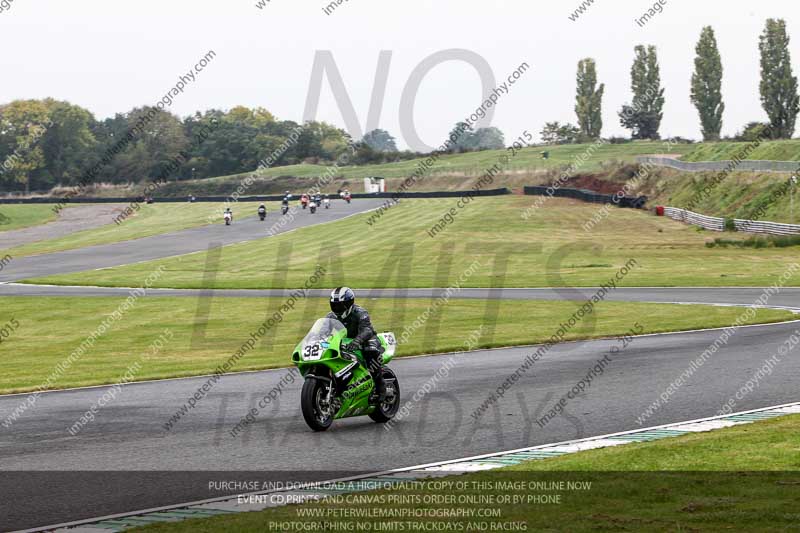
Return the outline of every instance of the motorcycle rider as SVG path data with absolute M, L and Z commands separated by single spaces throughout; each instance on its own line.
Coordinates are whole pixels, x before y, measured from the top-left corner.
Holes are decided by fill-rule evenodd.
M 383 401 L 386 396 L 386 390 L 383 378 L 382 363 L 382 355 L 384 350 L 371 323 L 370 316 L 366 309 L 355 304 L 355 295 L 353 290 L 347 287 L 339 287 L 332 291 L 330 299 L 331 312 L 326 317 L 339 320 L 347 328 L 347 336 L 353 340 L 341 348 L 345 351 L 351 352 L 355 350 L 361 350 L 368 370 L 373 378 L 378 401 Z
M 223 216 L 225 218 L 230 218 L 231 223 L 233 219 L 233 214 L 229 206 L 228 208 L 226 208 L 224 213 Z
M 262 202 L 258 208 L 258 214 L 263 217 L 266 213 L 266 209 L 264 204 Z

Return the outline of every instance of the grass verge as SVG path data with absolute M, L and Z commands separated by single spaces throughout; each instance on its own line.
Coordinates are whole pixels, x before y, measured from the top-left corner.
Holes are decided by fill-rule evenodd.
M 225 247 L 213 288 L 272 288 L 299 287 L 319 263 L 326 266 L 331 286 L 347 285 L 358 288 L 411 287 L 445 287 L 458 282 L 469 287 L 599 286 L 610 281 L 631 258 L 638 264 L 618 283 L 622 286 L 771 286 L 799 259 L 792 248 L 746 249 L 706 248 L 712 234 L 663 217 L 655 217 L 644 211 L 612 208 L 604 211 L 602 206 L 552 198 L 541 208 L 532 207 L 537 197 L 479 198 L 456 213 L 452 223 L 432 238 L 427 231 L 457 204 L 455 199 L 415 200 L 402 202 L 374 220 L 375 214 L 364 214 L 324 226 L 303 228 L 289 234 Z M 108 269 L 33 279 L 28 282 L 70 285 L 135 286 L 158 266 L 166 269 L 155 286 L 183 288 L 205 288 L 206 252 Z M 788 286 L 800 285 L 797 273 L 783 281 Z M 597 217 L 601 217 L 588 231 L 583 226 Z
M 323 502 L 286 506 L 263 511 L 144 527 L 135 531 L 160 532 L 244 532 L 269 530 L 296 531 L 554 531 L 588 532 L 603 531 L 791 531 L 797 529 L 800 493 L 800 416 L 788 416 L 768 421 L 641 444 L 630 444 L 523 463 L 517 466 L 489 472 L 440 479 L 430 483 L 415 483 L 402 490 L 384 490 L 331 498 Z M 385 518 L 346 516 L 355 509 L 381 511 L 389 510 L 415 517 L 413 513 L 461 510 L 495 514 L 489 517 Z
M 7 250 L 14 257 L 41 254 L 86 247 L 95 245 L 108 244 L 179 231 L 184 229 L 207 225 L 209 216 L 216 216 L 216 220 L 222 223 L 220 214 L 223 204 L 201 203 L 167 203 L 141 204 L 138 210 L 118 224 L 110 220 L 107 225 L 92 229 L 78 232 L 54 239 L 32 243 Z M 244 202 L 233 206 L 235 216 L 255 216 L 259 203 Z M 280 210 L 279 202 L 265 205 L 270 212 Z
M 20 229 L 43 224 L 54 220 L 58 217 L 52 210 L 52 206 L 43 204 L 29 204 L 21 205 L 17 204 L 11 205 L 3 203 L 0 207 L 0 237 L 4 231 Z
M 3 355 L 0 359 L 0 394 L 34 390 L 106 320 L 107 326 L 54 383 L 55 389 L 117 382 L 131 364 L 148 354 L 135 378 L 141 380 L 209 374 L 235 352 L 266 319 L 283 304 L 284 299 L 218 298 L 211 300 L 207 315 L 198 312 L 198 299 L 182 297 L 141 297 L 115 320 L 111 320 L 124 300 L 113 297 L 67 298 L 3 297 L 3 312 L 19 324 L 2 342 Z M 438 335 L 427 338 L 422 328 L 398 349 L 400 356 L 463 350 L 465 340 L 482 327 L 485 337 L 477 343 L 477 348 L 531 344 L 545 341 L 575 312 L 579 304 L 573 302 L 499 301 L 496 331 L 489 341 L 485 325 L 486 303 L 476 300 L 452 300 L 449 304 L 432 315 L 430 322 L 441 316 Z M 582 322 L 567 335 L 569 339 L 624 335 L 639 321 L 646 333 L 727 326 L 741 313 L 741 308 L 605 302 L 596 307 L 597 324 L 593 329 Z M 327 299 L 307 299 L 296 308 L 240 361 L 235 370 L 254 370 L 289 366 L 291 351 L 315 320 L 328 311 Z M 373 322 L 380 331 L 394 331 L 398 336 L 429 307 L 430 301 L 415 299 L 402 300 L 377 299 L 360 302 L 372 313 Z M 793 316 L 785 311 L 759 310 L 754 322 L 775 322 L 789 319 Z M 147 347 L 166 331 L 170 331 L 169 340 L 163 348 L 153 355 Z M 195 322 L 206 328 L 195 330 Z

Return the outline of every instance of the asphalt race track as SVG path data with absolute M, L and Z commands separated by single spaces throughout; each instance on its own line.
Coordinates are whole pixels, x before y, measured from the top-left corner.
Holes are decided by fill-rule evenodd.
M 206 250 L 210 248 L 268 237 L 268 230 L 281 220 L 282 216 L 278 210 L 267 213 L 267 219 L 262 223 L 256 215 L 244 217 L 237 216 L 230 227 L 221 222 L 215 225 L 192 228 L 177 232 L 105 245 L 100 245 L 42 255 L 16 258 L 0 271 L 0 282 L 14 281 L 29 278 L 117 266 Z M 343 201 L 334 201 L 331 208 L 318 210 L 314 215 L 298 208 L 294 220 L 274 232 L 281 233 L 308 226 L 337 220 L 377 208 L 386 201 L 379 199 L 358 199 L 349 204 Z M 0 249 L 7 247 L 0 235 Z M 209 213 L 213 213 L 215 208 L 213 204 L 209 204 Z
M 228 431 L 287 374 L 287 369 L 225 376 L 190 413 L 168 431 L 162 426 L 205 381 L 205 377 L 127 385 L 113 403 L 101 411 L 97 420 L 73 438 L 66 430 L 107 388 L 103 387 L 43 394 L 37 404 L 0 437 L 0 471 L 26 471 L 21 475 L 6 474 L 0 484 L 5 503 L 0 520 L 5 529 L 17 529 L 219 496 L 225 493 L 208 489 L 207 481 L 241 478 L 250 480 L 329 479 L 360 472 L 381 470 L 627 430 L 714 415 L 731 396 L 800 325 L 795 323 L 742 328 L 672 399 L 641 426 L 635 420 L 721 333 L 712 331 L 640 337 L 614 357 L 603 375 L 583 394 L 566 405 L 565 414 L 540 427 L 536 422 L 617 343 L 613 339 L 558 345 L 519 380 L 512 390 L 476 421 L 470 415 L 533 349 L 515 348 L 402 359 L 391 364 L 400 377 L 406 402 L 452 358 L 449 375 L 438 382 L 436 390 L 411 406 L 410 414 L 388 433 L 364 417 L 337 422 L 329 433 L 315 435 L 307 428 L 299 412 L 300 379 L 289 385 L 245 433 L 233 438 Z M 795 401 L 796 376 L 800 374 L 800 359 L 786 357 L 779 370 L 735 407 L 740 411 Z M 0 420 L 20 404 L 26 395 L 0 397 Z M 107 471 L 85 477 L 43 471 Z M 132 475 L 124 471 L 149 471 L 153 477 Z M 184 471 L 210 471 L 219 473 L 192 476 Z M 32 476 L 29 471 L 42 471 L 42 477 Z M 223 472 L 242 471 L 239 476 Z
M 0 530 L 15 530 L 214 497 L 233 492 L 209 486 L 208 481 L 239 480 L 320 480 L 628 430 L 716 415 L 719 410 L 792 333 L 800 329 L 800 322 L 740 328 L 675 394 L 640 425 L 636 420 L 722 333 L 714 330 L 639 337 L 612 357 L 603 374 L 593 379 L 590 387 L 567 403 L 563 414 L 543 424 L 536 423 L 604 357 L 621 344 L 615 339 L 559 344 L 532 366 L 500 400 L 494 403 L 476 420 L 471 415 L 535 348 L 523 347 L 399 359 L 391 364 L 398 375 L 409 414 L 388 431 L 364 417 L 335 422 L 333 429 L 323 434 L 311 433 L 299 413 L 300 382 L 298 378 L 258 414 L 257 422 L 235 438 L 228 433 L 242 417 L 287 376 L 287 369 L 227 375 L 168 431 L 163 425 L 208 379 L 193 378 L 129 384 L 75 437 L 66 431 L 109 387 L 46 393 L 9 428 L 0 427 Z M 240 221 L 235 239 L 221 226 L 205 237 L 187 243 L 187 232 L 64 253 L 70 260 L 64 263 L 21 257 L 5 275 L 12 279 L 78 270 L 184 253 L 188 245 L 204 250 L 210 242 L 236 242 L 246 233 L 256 238 L 264 235 L 261 222 Z M 761 294 L 761 289 L 626 289 L 610 291 L 607 300 L 751 305 Z M 738 411 L 797 401 L 796 375 L 800 375 L 800 359 L 791 354 L 782 358 L 779 369 L 736 405 Z M 112 295 L 123 290 L 73 287 L 46 287 L 0 284 L 0 295 Z M 593 290 L 506 289 L 502 298 L 581 299 Z M 769 305 L 800 309 L 800 289 L 785 289 L 770 298 Z M 28 397 L 24 395 L 0 396 L 0 422 Z M 449 368 L 429 394 L 412 399 L 441 368 Z M 214 291 L 216 296 L 277 295 L 283 291 Z M 488 290 L 463 289 L 457 297 L 488 298 Z M 149 296 L 172 295 L 198 296 L 198 291 L 151 291 Z M 430 298 L 437 290 L 408 290 L 408 297 Z M 382 290 L 366 297 L 394 297 L 396 291 Z M 353 203 L 352 212 L 379 204 Z M 339 205 L 330 217 L 340 217 L 344 211 Z M 113 256 L 125 249 L 125 257 Z
M 609 292 L 605 299 L 611 301 L 666 303 L 685 303 L 733 305 L 752 305 L 764 293 L 762 288 L 626 288 L 622 287 Z M 515 299 L 530 300 L 565 300 L 576 301 L 590 297 L 599 289 L 595 288 L 526 288 L 480 289 L 462 288 L 450 298 L 485 300 L 491 298 L 511 300 Z M 127 296 L 130 289 L 106 287 L 58 286 L 7 283 L 0 285 L 0 296 Z M 196 289 L 149 289 L 145 297 L 167 296 L 176 297 L 287 297 L 291 290 L 264 290 L 234 289 L 204 290 Z M 405 298 L 437 298 L 444 289 L 374 289 L 359 291 L 359 298 L 396 298 L 401 295 Z M 800 307 L 800 288 L 782 288 L 779 293 L 771 295 L 769 299 L 769 307 L 793 309 Z M 308 297 L 329 297 L 330 291 L 326 289 L 315 290 L 308 290 Z

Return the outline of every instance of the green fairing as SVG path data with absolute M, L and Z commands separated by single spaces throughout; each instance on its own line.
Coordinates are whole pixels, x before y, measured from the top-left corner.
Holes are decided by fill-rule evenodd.
M 353 340 L 346 337 L 346 329 L 340 329 L 321 341 L 308 345 L 305 338 L 294 349 L 292 360 L 305 379 L 316 379 L 308 376 L 320 376 L 327 377 L 334 376 L 353 364 L 354 360 L 340 354 L 340 348 Z M 352 368 L 352 376 L 347 382 L 343 391 L 334 397 L 342 403 L 333 418 L 338 419 L 372 414 L 378 408 L 374 405 L 370 405 L 369 400 L 375 386 L 375 383 L 366 367 L 361 349 L 354 352 L 359 363 Z M 390 333 L 378 335 L 380 342 L 384 349 L 383 358 L 384 365 L 390 362 L 394 355 L 394 347 L 388 343 L 394 343 L 394 336 Z M 319 353 L 312 353 L 315 346 L 319 347 Z M 308 351 L 304 356 L 303 350 Z

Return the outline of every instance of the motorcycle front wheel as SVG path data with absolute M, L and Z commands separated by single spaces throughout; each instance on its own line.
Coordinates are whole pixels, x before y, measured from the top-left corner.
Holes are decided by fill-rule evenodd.
M 368 415 L 373 421 L 379 423 L 386 423 L 394 417 L 399 409 L 400 403 L 400 389 L 398 380 L 391 368 L 383 367 L 383 377 L 387 395 L 384 401 L 379 404 L 373 412 Z
M 306 379 L 302 388 L 301 397 L 301 408 L 303 416 L 308 426 L 315 431 L 326 431 L 332 425 L 334 413 L 331 412 L 331 406 L 327 403 L 328 392 L 330 387 L 330 383 L 322 380 L 314 379 Z

